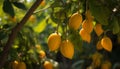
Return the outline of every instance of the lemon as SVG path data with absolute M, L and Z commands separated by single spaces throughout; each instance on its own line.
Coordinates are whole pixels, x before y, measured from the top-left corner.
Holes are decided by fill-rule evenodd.
M 18 63 L 17 69 L 26 69 L 26 64 L 25 63 L 21 61 L 21 62 Z
M 74 54 L 74 47 L 72 43 L 68 40 L 64 40 L 64 42 L 63 40 L 60 46 L 60 51 L 63 56 L 67 58 L 72 59 Z
M 112 42 L 110 38 L 106 36 L 104 36 L 101 40 L 101 44 L 104 49 L 110 52 L 112 51 Z
M 79 33 L 82 39 L 87 42 L 90 43 L 91 41 L 91 35 L 90 34 L 86 32 L 86 30 L 82 28 Z
M 69 22 L 69 26 L 71 29 L 78 30 L 82 22 L 82 15 L 77 12 L 75 13 L 70 17 Z
M 50 34 L 50 36 L 48 38 L 48 46 L 50 51 L 54 51 L 58 49 L 60 45 L 61 41 L 61 37 L 60 34 L 56 33 L 54 33 Z
M 99 36 L 104 32 L 102 28 L 102 25 L 97 23 L 94 28 L 95 33 L 96 31 L 97 36 Z
M 53 69 L 53 64 L 50 62 L 46 60 L 43 65 L 44 69 Z

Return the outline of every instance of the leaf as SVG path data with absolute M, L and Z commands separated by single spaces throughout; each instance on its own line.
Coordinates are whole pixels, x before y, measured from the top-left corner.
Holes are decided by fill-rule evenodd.
M 22 3 L 18 2 L 13 2 L 14 6 L 17 6 L 15 7 L 19 8 L 23 10 L 27 10 L 26 6 Z
M 102 24 L 103 25 L 108 25 L 108 18 L 110 13 L 109 9 L 102 4 L 98 2 L 100 1 L 97 0 L 90 0 L 89 3 L 89 8 L 92 14 L 98 22 Z
M 72 66 L 73 69 L 82 69 L 82 64 L 86 61 L 82 60 L 81 60 L 74 62 Z
M 119 33 L 120 29 L 119 26 L 120 28 L 117 18 L 114 18 L 113 21 L 113 30 L 112 28 L 113 34 L 115 34 Z
M 8 0 L 4 0 L 3 5 L 3 10 L 6 14 L 7 13 L 13 17 L 15 16 L 14 8 L 13 7 L 10 1 Z
M 82 52 L 83 51 L 82 48 L 82 41 L 80 36 L 79 33 L 73 30 L 70 30 L 70 34 L 69 32 L 70 36 L 69 37 L 71 41 L 74 45 L 75 49 L 76 49 Z
M 47 25 L 44 19 L 43 21 L 41 21 L 35 28 L 34 26 L 34 31 L 39 33 L 43 31 L 46 27 Z
M 1 40 L 5 38 L 6 38 L 7 34 L 3 31 L 5 30 L 1 30 L 0 33 L 0 40 Z
M 3 3 L 3 0 L 0 0 L 0 7 Z

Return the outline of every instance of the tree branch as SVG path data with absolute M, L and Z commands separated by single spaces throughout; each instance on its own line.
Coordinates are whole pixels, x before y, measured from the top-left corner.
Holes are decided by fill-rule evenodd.
M 28 11 L 21 21 L 12 29 L 11 34 L 10 34 L 7 42 L 6 45 L 5 45 L 1 55 L 0 54 L 0 59 L 3 61 L 0 61 L 0 69 L 2 69 L 2 68 L 4 65 L 8 56 L 9 52 L 10 49 L 17 35 L 17 34 L 22 28 L 26 22 L 33 13 L 35 10 L 40 4 L 43 0 L 36 0 L 36 1 Z

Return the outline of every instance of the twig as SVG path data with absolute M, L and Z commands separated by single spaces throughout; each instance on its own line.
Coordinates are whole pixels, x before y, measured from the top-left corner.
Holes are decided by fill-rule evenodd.
M 26 22 L 33 13 L 38 6 L 39 6 L 42 1 L 43 0 L 36 0 L 36 1 L 28 11 L 21 21 L 11 30 L 11 34 L 10 34 L 7 42 L 6 45 L 5 45 L 1 55 L 0 54 L 0 59 L 2 59 L 2 61 L 0 61 L 0 69 L 2 69 L 2 68 L 4 65 L 8 56 L 9 52 L 10 49 L 17 35 L 17 34 L 22 28 Z
M 44 8 L 36 11 L 32 13 L 34 14 L 38 13 L 42 11 L 44 11 L 49 8 L 51 7 L 51 5 L 49 6 Z

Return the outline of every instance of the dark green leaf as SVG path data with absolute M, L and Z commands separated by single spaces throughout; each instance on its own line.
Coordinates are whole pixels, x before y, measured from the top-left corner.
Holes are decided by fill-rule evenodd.
M 27 10 L 26 6 L 22 3 L 18 2 L 13 2 L 14 6 L 16 6 L 18 8 L 25 10 Z
M 114 18 L 113 21 L 113 34 L 115 34 L 119 33 L 120 30 L 119 25 L 117 18 Z
M 71 29 L 69 34 L 71 35 L 69 36 L 71 41 L 74 45 L 75 49 L 81 51 L 82 53 L 82 41 L 80 36 L 79 33 L 73 30 L 72 31 Z
M 3 31 L 5 30 L 1 30 L 0 33 L 0 40 L 2 40 L 7 37 L 7 34 Z
M 108 25 L 108 20 L 110 12 L 109 9 L 97 0 L 90 0 L 89 3 L 89 8 L 92 14 L 98 22 L 102 24 L 103 25 Z
M 7 13 L 13 17 L 15 16 L 14 8 L 13 7 L 10 1 L 8 0 L 4 0 L 3 5 L 3 10 L 6 14 Z

